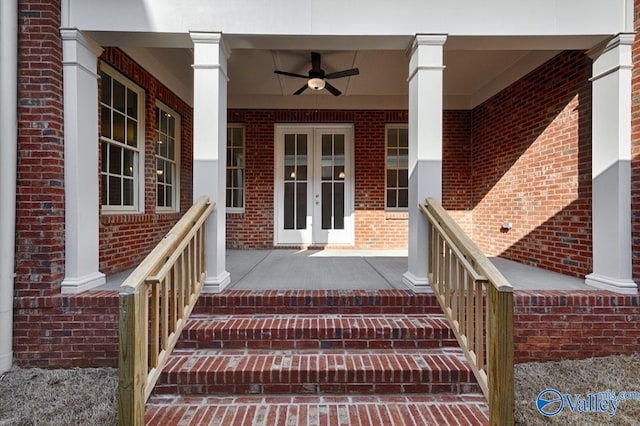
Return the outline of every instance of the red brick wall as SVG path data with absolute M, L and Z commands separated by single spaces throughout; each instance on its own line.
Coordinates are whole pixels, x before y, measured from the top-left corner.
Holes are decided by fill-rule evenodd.
M 640 345 L 640 315 L 638 295 L 621 295 L 610 292 L 594 291 L 547 291 L 527 292 L 515 291 L 514 296 L 514 355 L 517 363 L 600 357 L 615 354 L 628 354 L 638 352 Z
M 640 328 L 636 327 L 640 321 L 639 296 L 623 295 L 599 291 L 548 291 L 526 292 L 515 291 L 514 296 L 514 354 L 516 363 L 584 358 L 637 352 L 640 345 Z M 118 299 L 116 291 L 106 292 L 92 292 L 70 296 L 16 298 L 14 305 L 15 313 L 14 352 L 19 364 L 26 367 L 88 367 L 117 366 L 118 350 Z M 241 312 L 246 312 L 246 297 L 226 294 L 214 295 L 202 295 L 198 308 L 203 313 L 221 309 L 229 313 L 239 306 Z M 394 298 L 390 305 L 400 304 L 395 309 L 403 309 L 402 304 L 407 303 L 406 309 L 437 309 L 436 297 L 431 295 L 432 301 L 423 300 L 416 305 L 415 299 L 403 302 Z M 266 307 L 277 313 L 288 307 L 278 307 L 276 302 Z M 381 306 L 373 306 L 374 311 L 379 312 Z M 304 303 L 299 303 L 300 310 L 304 310 Z M 289 300 L 279 296 L 280 302 Z M 351 307 L 362 310 L 368 307 Z
M 273 248 L 274 206 L 273 202 L 274 180 L 274 124 L 281 123 L 354 123 L 355 173 L 355 245 L 359 248 L 383 249 L 405 248 L 407 241 L 407 213 L 385 212 L 385 125 L 391 123 L 407 123 L 407 111 L 351 111 L 229 110 L 228 123 L 243 123 L 245 128 L 246 172 L 245 213 L 227 213 L 227 246 L 234 248 Z M 443 174 L 445 207 L 453 210 L 469 227 L 470 187 L 470 155 L 469 140 L 470 134 L 469 113 L 464 111 L 444 111 L 444 159 Z
M 59 32 L 60 24 L 60 1 L 45 1 L 21 0 L 19 4 L 18 89 L 18 136 L 16 230 L 16 280 L 15 287 L 17 296 L 42 296 L 58 292 L 64 275 L 64 252 L 65 248 L 64 229 L 65 209 L 64 202 L 64 172 L 62 66 L 62 50 Z
M 472 113 L 472 136 L 473 238 L 487 254 L 501 256 L 520 262 L 571 275 L 584 276 L 592 269 L 591 180 L 591 151 L 590 60 L 581 52 L 564 52 L 474 109 Z M 511 222 L 514 228 L 504 233 L 500 226 L 504 220 Z
M 632 157 L 631 168 L 632 226 L 632 248 L 633 278 L 636 282 L 640 282 L 640 38 L 636 37 L 633 47 L 632 102 L 632 120 L 631 124 L 632 128 L 631 153 Z M 637 32 L 640 30 L 640 0 L 635 0 L 634 26 Z
M 180 213 L 156 213 L 156 197 L 154 144 L 155 134 L 155 117 L 156 99 L 180 113 L 181 124 L 180 133 L 181 137 L 180 156 L 180 208 L 182 214 L 192 205 L 192 164 L 193 160 L 192 139 L 192 108 L 119 49 L 113 48 L 106 48 L 100 60 L 107 63 L 145 90 L 145 187 L 144 214 L 101 214 L 99 239 L 100 243 L 100 271 L 107 274 L 118 272 L 136 266 L 171 228 L 180 217 Z
M 443 174 L 442 178 L 443 194 L 442 205 L 468 235 L 472 235 L 473 230 L 471 197 L 472 193 L 471 180 L 472 175 L 471 168 L 471 112 L 463 110 L 452 110 L 443 112 Z
M 117 292 L 90 292 L 72 296 L 32 297 L 16 298 L 14 302 L 14 331 L 13 348 L 16 361 L 23 367 L 117 367 L 118 359 L 118 325 L 119 309 Z

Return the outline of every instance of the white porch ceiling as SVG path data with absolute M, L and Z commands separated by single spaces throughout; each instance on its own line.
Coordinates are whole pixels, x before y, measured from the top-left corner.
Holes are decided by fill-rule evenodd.
M 370 40 L 365 43 L 359 39 L 342 39 L 343 43 L 315 38 L 276 39 L 236 37 L 228 41 L 228 105 L 232 108 L 297 108 L 396 109 L 407 108 L 408 82 L 408 60 L 406 48 L 411 38 L 392 38 L 374 48 Z M 603 37 L 588 37 L 538 38 L 535 44 L 528 38 L 457 37 L 449 39 L 444 48 L 444 107 L 448 109 L 468 109 L 474 107 L 545 62 L 565 48 L 586 49 L 596 45 Z M 188 48 L 130 47 L 123 46 L 125 51 L 189 103 L 193 100 L 192 50 Z M 273 74 L 275 69 L 306 75 L 311 67 L 310 54 L 312 50 L 322 54 L 322 69 L 328 73 L 356 67 L 360 69 L 360 75 L 331 80 L 331 84 L 344 93 L 336 98 L 325 90 L 318 92 L 307 90 L 298 96 L 291 95 L 305 83 L 304 79 Z

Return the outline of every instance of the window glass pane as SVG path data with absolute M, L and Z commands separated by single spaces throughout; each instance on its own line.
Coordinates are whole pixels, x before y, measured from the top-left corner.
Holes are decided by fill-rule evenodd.
M 161 114 L 161 110 L 160 108 L 156 108 L 155 126 L 156 132 L 156 133 L 159 131 L 160 127 Z
M 243 173 L 244 161 L 243 134 L 244 129 L 241 127 L 227 127 L 227 162 L 226 185 L 231 198 L 227 200 L 228 207 L 239 208 L 243 208 Z M 295 176 L 293 164 L 295 164 L 295 154 L 294 135 L 288 135 L 288 140 L 287 147 L 289 155 L 286 159 L 291 165 L 285 165 L 285 180 L 293 180 Z M 291 215 L 291 221 L 294 218 L 292 210 Z
M 173 195 L 172 190 L 173 192 L 173 186 L 166 186 L 165 197 L 165 206 L 169 207 L 173 206 Z
M 398 129 L 390 128 L 387 133 L 387 142 L 389 147 L 397 147 L 398 145 Z
M 397 191 L 394 189 L 387 189 L 387 207 L 391 208 L 398 207 L 397 205 L 396 196 Z
M 168 158 L 172 160 L 175 160 L 176 155 L 175 154 L 176 149 L 175 148 L 175 140 L 172 138 L 168 138 L 168 144 L 167 149 L 168 153 Z
M 108 171 L 108 161 L 109 144 L 105 142 L 101 143 L 101 153 L 102 151 L 101 158 L 101 164 L 102 172 L 105 173 Z
M 167 133 L 171 136 L 175 136 L 176 132 L 176 121 L 175 117 L 171 116 L 169 116 L 168 119 L 168 129 Z
M 112 138 L 111 131 L 111 111 L 109 108 L 102 106 L 101 109 L 101 136 L 108 138 Z
M 398 166 L 397 153 L 397 149 L 393 148 L 391 148 L 387 150 L 387 167 L 390 168 L 397 168 Z
M 156 158 L 156 176 L 157 182 L 164 183 L 165 179 L 164 160 L 158 158 L 157 160 Z
M 110 176 L 108 180 L 108 204 L 117 206 L 121 204 L 121 178 L 114 176 Z
M 114 79 L 113 82 L 113 108 L 125 114 L 125 89 L 126 89 L 124 85 L 118 81 Z
M 243 143 L 243 129 L 241 128 L 233 128 L 233 146 L 238 147 L 242 147 Z
M 114 144 L 109 144 L 109 164 L 107 169 L 110 174 L 122 175 L 122 148 Z
M 107 195 L 108 193 L 108 180 L 106 175 L 102 175 L 102 186 L 101 193 L 102 191 L 101 201 L 103 205 L 107 205 L 108 199 Z
M 125 143 L 125 120 L 124 115 L 114 111 L 113 114 L 113 134 L 112 138 L 118 142 Z
M 408 169 L 402 169 L 398 170 L 398 186 L 402 188 L 408 188 Z
M 399 146 L 402 147 L 408 148 L 408 129 L 404 128 L 400 129 L 399 130 Z
M 173 178 L 173 166 L 171 162 L 165 161 L 164 167 L 165 173 L 165 183 L 173 185 L 172 184 L 174 183 Z
M 387 172 L 387 187 L 397 187 L 397 176 L 398 174 L 396 169 L 388 169 Z
M 137 122 L 133 120 L 128 118 L 127 121 L 127 144 L 134 147 L 137 147 Z
M 125 150 L 124 151 L 124 175 L 127 176 L 133 177 L 134 175 L 134 159 L 135 153 L 131 150 L 127 149 Z
M 231 169 L 227 168 L 226 173 L 226 179 L 227 185 L 225 185 L 229 188 L 233 188 L 235 186 L 234 183 L 233 174 L 234 176 L 234 171 Z
M 126 178 L 123 181 L 123 205 L 127 206 L 131 206 L 135 203 L 133 201 L 134 199 L 134 180 Z
M 399 190 L 398 191 L 398 207 L 400 207 L 404 208 L 408 207 L 408 189 L 401 189 Z
M 128 116 L 133 118 L 136 119 L 138 115 L 138 103 L 137 99 L 138 97 L 137 93 L 129 89 L 127 89 L 127 111 L 126 111 Z
M 408 166 L 408 149 L 404 148 L 399 149 L 398 167 L 403 168 L 407 168 Z
M 160 184 L 157 184 L 157 206 L 161 207 L 165 207 L 166 205 L 165 200 L 165 196 L 164 185 Z
M 111 77 L 103 72 L 100 73 L 101 79 L 101 97 L 100 102 L 109 105 L 111 104 Z
M 244 207 L 244 196 L 243 198 L 244 193 L 243 189 L 239 188 L 238 190 L 237 188 L 237 194 L 238 194 L 236 207 L 240 208 Z

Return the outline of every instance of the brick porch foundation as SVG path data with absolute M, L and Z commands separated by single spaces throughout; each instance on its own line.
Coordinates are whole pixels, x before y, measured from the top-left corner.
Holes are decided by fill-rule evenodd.
M 559 291 L 515 292 L 514 323 L 515 357 L 517 363 L 593 357 L 638 352 L 640 348 L 640 313 L 638 295 L 619 295 L 611 292 L 595 291 Z M 116 291 L 104 292 L 91 292 L 69 296 L 16 298 L 14 304 L 14 337 L 16 363 L 26 367 L 86 367 L 117 366 L 118 348 L 118 295 Z M 385 313 L 414 315 L 440 312 L 435 296 L 399 290 L 369 291 L 229 291 L 219 295 L 202 295 L 195 313 L 214 312 L 221 314 L 253 314 L 266 313 L 311 314 L 318 313 L 318 306 L 333 305 L 336 314 L 360 314 Z

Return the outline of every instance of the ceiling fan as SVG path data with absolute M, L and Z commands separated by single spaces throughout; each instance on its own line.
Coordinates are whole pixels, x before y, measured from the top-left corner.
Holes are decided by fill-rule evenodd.
M 316 52 L 311 52 L 311 60 L 312 66 L 307 75 L 298 74 L 279 70 L 275 70 L 274 73 L 287 76 L 308 79 L 307 83 L 295 92 L 294 95 L 299 95 L 308 88 L 317 91 L 327 88 L 326 89 L 335 96 L 339 96 L 342 92 L 325 80 L 352 76 L 360 74 L 358 68 L 356 68 L 325 74 L 325 70 L 321 68 L 321 55 Z

